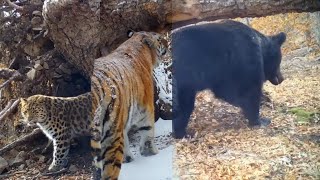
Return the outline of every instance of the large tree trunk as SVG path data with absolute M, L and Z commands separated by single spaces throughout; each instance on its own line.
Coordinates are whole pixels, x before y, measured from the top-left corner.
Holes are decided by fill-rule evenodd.
M 105 49 L 109 52 L 119 45 L 126 37 L 127 29 L 151 31 L 150 30 L 158 31 L 165 28 L 178 27 L 185 24 L 192 23 L 203 20 L 213 20 L 222 18 L 253 17 L 270 15 L 280 13 L 292 12 L 315 11 L 320 10 L 320 1 L 316 0 L 248 0 L 244 1 L 230 0 L 160 0 L 157 1 L 151 0 L 138 1 L 132 0 L 119 2 L 118 0 L 94 0 L 80 1 L 62 0 L 58 1 L 46 0 L 43 10 L 44 18 L 55 46 L 66 58 L 69 62 L 77 67 L 88 79 L 92 70 L 92 61 L 96 58 L 101 55 L 100 49 Z

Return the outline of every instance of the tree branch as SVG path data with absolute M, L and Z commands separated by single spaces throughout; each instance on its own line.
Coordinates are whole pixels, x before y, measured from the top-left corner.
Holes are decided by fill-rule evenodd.
M 0 113 L 0 116 L 2 116 L 6 110 L 10 108 L 12 105 L 14 101 L 14 99 L 11 99 L 6 106 Z
M 0 79 L 9 79 L 13 77 L 15 77 L 15 80 L 21 81 L 24 80 L 25 76 L 23 75 L 19 72 L 15 70 L 6 68 L 0 68 Z
M 18 99 L 13 102 L 12 100 L 10 101 L 9 102 L 5 108 L 0 112 L 0 122 L 15 110 L 15 109 L 18 105 L 20 103 L 20 99 Z
M 9 0 L 6 0 L 6 1 L 10 7 L 12 7 L 18 10 L 21 10 L 22 12 L 23 8 L 23 7 L 18 5 L 14 3 Z
M 0 89 L 1 89 L 7 86 L 10 82 L 14 80 L 15 79 L 11 77 L 11 78 L 7 80 L 2 84 L 0 85 Z
M 8 79 L 12 77 L 13 76 L 19 76 L 19 74 L 22 76 L 18 71 L 12 69 L 6 68 L 0 68 L 0 79 Z
M 1 89 L 7 86 L 10 82 L 15 81 L 23 81 L 25 78 L 26 77 L 18 72 L 18 71 L 6 68 L 2 68 L 4 69 L 0 69 L 0 78 L 5 79 L 7 79 L 4 83 L 0 85 L 0 89 Z

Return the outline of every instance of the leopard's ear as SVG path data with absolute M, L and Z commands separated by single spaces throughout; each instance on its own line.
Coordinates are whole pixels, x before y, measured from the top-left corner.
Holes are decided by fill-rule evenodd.
M 27 103 L 27 101 L 28 103 L 27 98 L 20 98 L 20 104 L 22 105 Z
M 131 28 L 130 30 L 127 31 L 127 35 L 129 39 L 130 38 L 133 36 L 134 32 Z

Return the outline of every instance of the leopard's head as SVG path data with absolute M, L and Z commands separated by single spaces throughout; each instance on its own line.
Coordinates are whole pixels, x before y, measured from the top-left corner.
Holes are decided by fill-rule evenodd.
M 45 121 L 47 118 L 48 117 L 46 108 L 45 107 L 45 103 L 41 98 L 41 96 L 39 96 L 35 95 L 28 98 L 21 98 L 20 100 L 21 114 L 23 118 L 22 121 L 29 126 L 33 126 L 37 123 L 41 123 Z
M 156 65 L 154 66 L 159 66 L 157 65 L 161 62 L 162 56 L 164 56 L 165 55 L 167 51 L 168 43 L 163 37 L 161 34 L 153 32 L 144 32 L 146 31 L 135 32 L 131 30 L 129 30 L 127 34 L 129 38 L 133 37 L 134 36 L 139 36 L 142 42 L 146 44 L 151 50 L 156 61 L 154 64 Z

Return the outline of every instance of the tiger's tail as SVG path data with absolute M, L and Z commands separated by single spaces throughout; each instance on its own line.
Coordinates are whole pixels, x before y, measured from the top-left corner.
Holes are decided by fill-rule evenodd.
M 124 155 L 123 149 L 124 149 L 123 123 L 127 117 L 123 114 L 124 111 L 117 100 L 115 95 L 111 96 L 105 95 L 100 101 L 94 113 L 94 117 L 91 126 L 91 145 L 94 161 L 94 165 L 96 168 L 95 176 L 94 179 L 103 179 L 114 180 L 118 179 Z M 115 91 L 111 90 L 104 94 L 115 94 Z

